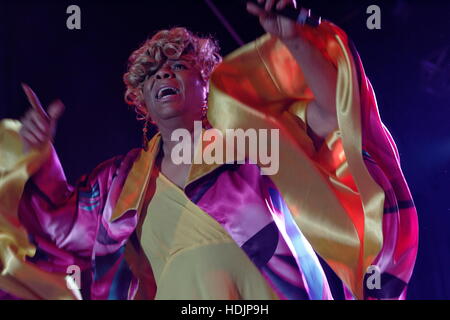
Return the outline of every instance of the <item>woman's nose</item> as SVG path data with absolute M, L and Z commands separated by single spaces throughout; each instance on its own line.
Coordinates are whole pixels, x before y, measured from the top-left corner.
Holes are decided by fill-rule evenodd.
M 173 78 L 174 76 L 174 74 L 171 69 L 167 66 L 164 66 L 160 68 L 156 74 L 156 78 L 160 80 L 162 79 L 166 79 Z

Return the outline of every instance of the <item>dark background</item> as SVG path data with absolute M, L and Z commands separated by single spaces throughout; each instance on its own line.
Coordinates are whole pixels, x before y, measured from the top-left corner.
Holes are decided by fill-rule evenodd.
M 44 105 L 59 97 L 66 104 L 66 111 L 59 123 L 56 146 L 70 181 L 89 171 L 102 161 L 140 145 L 141 131 L 133 113 L 123 101 L 124 86 L 122 80 L 129 54 L 156 30 L 182 25 L 194 31 L 215 36 L 219 40 L 223 56 L 239 46 L 203 0 L 127 1 L 73 1 L 0 1 L 0 117 L 20 118 L 28 107 L 19 83 L 26 82 L 36 91 Z M 353 1 L 309 0 L 300 3 L 342 27 L 350 36 L 358 49 L 377 95 L 381 117 L 396 139 L 401 156 L 403 169 L 418 209 L 420 228 L 420 247 L 414 274 L 410 284 L 408 299 L 450 299 L 450 190 L 449 186 L 450 152 L 450 42 L 450 1 L 420 0 Z M 245 43 L 263 34 L 257 19 L 247 14 L 244 0 L 213 0 Z M 82 30 L 67 30 L 66 25 L 66 7 L 74 3 L 81 7 Z M 372 4 L 380 5 L 382 15 L 382 30 L 370 30 L 366 28 L 367 7 Z

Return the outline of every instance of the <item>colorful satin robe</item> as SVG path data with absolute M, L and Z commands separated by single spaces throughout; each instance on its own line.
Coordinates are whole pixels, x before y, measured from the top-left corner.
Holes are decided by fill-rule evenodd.
M 314 251 L 331 267 L 345 285 L 348 298 L 367 299 L 404 299 L 417 253 L 418 231 L 416 210 L 401 170 L 399 156 L 394 141 L 380 119 L 374 94 L 358 55 L 344 33 L 331 23 L 325 22 L 317 29 L 305 27 L 305 34 L 338 69 L 337 108 L 339 129 L 329 135 L 320 150 L 316 150 L 307 133 L 306 104 L 314 98 L 303 78 L 301 71 L 285 46 L 276 38 L 266 35 L 229 55 L 213 74 L 210 83 L 208 121 L 219 130 L 230 128 L 280 128 L 280 171 L 269 178 L 260 175 L 259 168 L 254 164 L 193 165 L 185 191 L 189 198 L 219 222 L 254 263 L 281 299 L 330 299 L 329 287 Z M 68 185 L 56 154 L 51 146 L 24 155 L 18 133 L 21 124 L 7 119 L 1 123 L 0 144 L 0 260 L 1 264 L 0 289 L 24 299 L 70 299 L 76 296 L 67 288 L 64 279 L 68 265 L 79 265 L 82 270 L 82 299 L 153 299 L 156 289 L 150 264 L 142 254 L 136 232 L 146 184 L 159 144 L 158 136 L 152 139 L 149 151 L 136 150 L 103 163 L 73 187 Z M 367 287 L 367 269 L 372 266 L 381 272 L 381 288 Z M 276 246 L 289 248 L 290 255 L 277 257 Z

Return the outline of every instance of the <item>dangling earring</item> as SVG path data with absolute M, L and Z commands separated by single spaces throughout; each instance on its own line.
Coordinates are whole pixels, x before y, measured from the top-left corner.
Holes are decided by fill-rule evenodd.
M 202 107 L 202 124 L 203 128 L 208 129 L 212 128 L 207 118 L 208 105 L 207 105 L 205 101 L 205 103 Z
M 206 103 L 202 106 L 202 120 L 206 118 L 207 117 L 207 113 L 208 107 Z
M 143 131 L 143 133 L 142 146 L 145 151 L 148 151 L 148 141 L 149 143 L 148 136 L 148 119 L 145 119 L 145 120 L 142 131 Z
M 208 104 L 209 90 L 207 90 L 206 93 L 205 100 L 204 98 L 204 103 L 202 107 L 202 124 L 203 128 L 208 129 L 212 128 L 212 127 L 207 118 Z

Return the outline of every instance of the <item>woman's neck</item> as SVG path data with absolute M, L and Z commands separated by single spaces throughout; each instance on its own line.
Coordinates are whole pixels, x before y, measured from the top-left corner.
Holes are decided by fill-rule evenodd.
M 188 178 L 191 166 L 193 162 L 194 147 L 194 143 L 192 143 L 194 134 L 194 130 L 190 131 L 188 138 L 185 134 L 185 139 L 189 139 L 190 142 L 188 146 L 190 152 L 190 156 L 186 159 L 190 161 L 181 163 L 175 162 L 172 153 L 176 145 L 180 143 L 180 141 L 172 141 L 171 137 L 174 130 L 160 130 L 162 143 L 162 148 L 160 151 L 160 158 L 159 162 L 161 171 L 166 177 L 180 188 L 183 189 L 185 185 Z M 179 148 L 174 156 L 179 157 Z M 187 158 L 183 157 L 183 160 Z
M 172 136 L 175 130 L 183 129 L 189 133 L 189 144 L 191 155 L 191 160 L 193 159 L 194 149 L 194 139 L 193 141 L 194 133 L 194 126 L 192 123 L 192 126 L 188 126 L 172 128 L 168 127 L 159 127 L 159 131 L 161 136 L 162 144 L 162 149 L 164 162 L 168 162 L 173 163 L 171 157 L 173 149 L 179 144 L 180 144 L 180 140 L 172 140 Z M 179 135 L 176 136 L 179 137 Z

